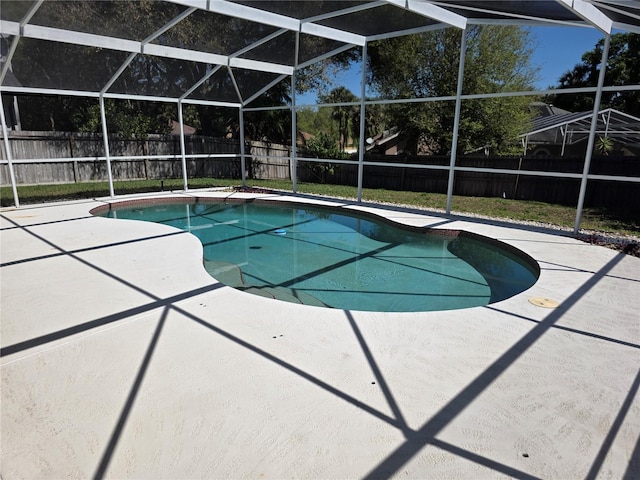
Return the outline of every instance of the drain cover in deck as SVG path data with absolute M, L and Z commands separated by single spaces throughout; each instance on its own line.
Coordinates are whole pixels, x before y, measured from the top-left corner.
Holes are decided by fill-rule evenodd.
M 545 308 L 556 308 L 559 304 L 560 303 L 555 300 L 543 297 L 533 297 L 529 299 L 529 302 L 534 305 Z

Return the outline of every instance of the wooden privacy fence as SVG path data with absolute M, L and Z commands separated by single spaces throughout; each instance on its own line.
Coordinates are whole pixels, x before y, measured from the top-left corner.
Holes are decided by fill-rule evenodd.
M 455 171 L 454 195 L 513 198 L 576 206 L 580 185 L 580 178 L 556 178 L 545 176 L 518 175 L 518 171 L 536 171 L 581 174 L 584 163 L 583 157 L 459 157 L 457 168 L 509 169 L 510 173 Z M 10 138 L 17 184 L 69 183 L 107 180 L 106 161 L 97 159 L 104 156 L 104 146 L 101 134 L 49 132 L 11 132 Z M 151 135 L 145 140 L 126 140 L 110 137 L 110 156 L 123 158 L 112 158 L 112 172 L 114 180 L 182 178 L 179 136 Z M 365 162 L 376 163 L 428 165 L 443 169 L 432 169 L 371 165 L 364 166 L 363 187 L 380 188 L 421 192 L 447 193 L 449 157 L 427 156 L 403 157 L 397 156 L 365 155 Z M 188 177 L 241 178 L 240 145 L 236 140 L 197 136 L 185 138 Z M 291 179 L 290 147 L 266 142 L 247 142 L 246 174 L 249 179 Z M 625 208 L 640 208 L 640 184 L 632 182 L 614 182 L 602 180 L 589 180 L 584 205 L 594 207 Z M 298 181 L 357 186 L 357 161 L 354 157 L 353 163 L 335 164 L 299 161 L 297 165 Z M 640 177 L 640 157 L 597 156 L 592 159 L 590 174 Z M 3 186 L 10 185 L 8 165 L 4 162 L 0 167 L 0 179 Z M 3 147 L 0 158 L 6 159 Z M 43 161 L 19 162 L 26 159 Z
M 251 178 L 262 179 L 291 179 L 291 163 L 289 159 L 291 154 L 291 149 L 289 146 L 264 142 L 250 141 L 250 165 L 249 169 Z
M 501 197 L 513 199 L 532 200 L 573 206 L 577 204 L 581 180 L 577 178 L 558 178 L 542 176 L 519 175 L 518 171 L 534 171 L 582 174 L 585 158 L 549 157 L 459 157 L 455 167 L 507 169 L 514 173 L 503 173 L 456 171 L 454 179 L 454 195 L 489 197 Z M 400 163 L 439 166 L 445 169 L 430 169 L 386 166 L 364 165 L 363 188 L 377 188 L 447 194 L 449 157 L 427 156 L 406 157 L 365 155 L 364 162 L 379 163 Z M 589 180 L 584 205 L 591 207 L 605 207 L 619 209 L 640 208 L 640 184 L 632 182 L 616 182 L 601 180 Z M 331 169 L 319 167 L 319 163 L 299 162 L 297 172 L 300 181 L 317 182 L 356 186 L 358 170 L 357 161 L 352 164 L 334 164 Z M 592 159 L 590 173 L 595 174 L 640 177 L 640 157 L 621 157 L 599 156 Z
M 106 156 L 102 134 L 55 132 L 11 132 L 9 137 L 12 150 L 16 180 L 19 184 L 71 183 L 78 182 L 107 181 L 107 162 L 99 157 Z M 115 136 L 109 139 L 109 152 L 111 159 L 113 179 L 121 180 L 182 178 L 182 170 L 179 137 L 166 135 L 150 135 L 146 140 L 134 140 L 122 139 Z M 207 177 L 222 178 L 241 178 L 240 150 L 239 141 L 199 136 L 190 136 L 185 138 L 185 149 L 187 156 L 187 174 L 189 178 Z M 247 173 L 250 178 L 281 179 L 290 179 L 290 147 L 262 142 L 248 142 L 247 153 L 255 157 L 247 158 Z M 5 163 L 0 165 L 0 184 L 4 186 L 10 185 L 9 166 Z M 0 160 L 7 160 L 3 147 L 0 151 Z

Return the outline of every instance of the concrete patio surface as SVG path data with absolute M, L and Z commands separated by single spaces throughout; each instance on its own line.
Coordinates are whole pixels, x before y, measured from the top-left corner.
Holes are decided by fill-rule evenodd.
M 88 212 L 106 199 L 7 209 L 1 211 L 1 479 L 29 478 L 400 478 L 471 479 L 494 478 L 606 479 L 640 478 L 640 259 L 540 229 L 331 200 L 320 202 L 347 209 L 366 209 L 401 223 L 471 231 L 509 243 L 532 256 L 541 265 L 540 281 L 522 294 L 485 307 L 426 313 L 382 313 L 338 310 L 287 303 L 243 293 L 220 284 L 203 269 L 202 246 L 194 236 L 159 224 L 94 217 Z M 308 197 L 199 192 L 180 195 L 310 201 Z M 559 301 L 558 308 L 541 308 L 528 301 L 535 296 Z

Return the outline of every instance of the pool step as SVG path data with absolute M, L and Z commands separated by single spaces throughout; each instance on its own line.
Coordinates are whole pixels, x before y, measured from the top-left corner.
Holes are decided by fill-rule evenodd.
M 327 307 L 328 306 L 315 297 L 304 292 L 297 291 L 282 287 L 247 287 L 241 289 L 247 292 L 269 298 L 273 298 L 278 300 L 307 305 Z
M 213 277 L 225 285 L 237 288 L 244 286 L 244 281 L 242 277 L 242 272 L 239 266 L 232 263 L 220 261 L 206 260 L 205 258 L 204 262 L 204 266 L 207 272 Z
M 232 263 L 220 261 L 205 260 L 204 265 L 207 272 L 216 279 L 225 285 L 256 295 L 288 302 L 316 306 L 328 307 L 322 301 L 307 293 L 282 287 L 267 287 L 247 286 L 244 282 L 241 268 L 237 265 Z

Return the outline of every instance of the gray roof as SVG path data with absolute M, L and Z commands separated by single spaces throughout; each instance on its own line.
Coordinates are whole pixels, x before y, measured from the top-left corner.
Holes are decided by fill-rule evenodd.
M 586 112 L 568 113 L 538 117 L 533 120 L 529 131 L 521 135 L 521 137 L 529 137 L 529 143 L 563 143 L 558 139 L 567 134 L 566 144 L 574 144 L 587 138 L 591 127 L 593 111 Z M 599 111 L 596 129 L 596 133 L 600 136 L 608 136 L 623 144 L 629 145 L 640 146 L 640 119 L 614 109 L 609 108 Z

